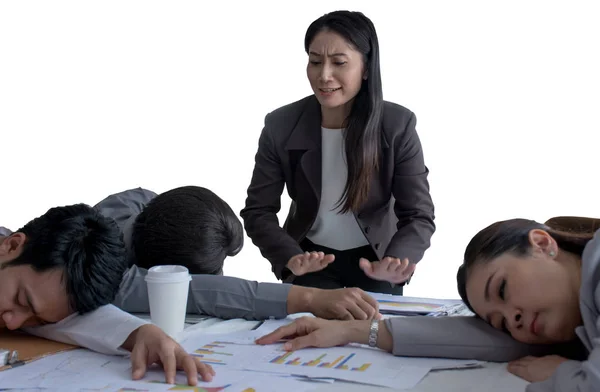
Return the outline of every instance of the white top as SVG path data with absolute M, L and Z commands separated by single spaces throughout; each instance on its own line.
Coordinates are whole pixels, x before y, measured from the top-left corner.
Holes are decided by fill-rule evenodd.
M 24 328 L 25 331 L 33 335 L 64 343 L 77 345 L 100 353 L 112 355 L 127 355 L 129 351 L 120 348 L 131 333 L 141 326 L 147 324 L 148 322 L 123 311 L 112 305 L 106 305 L 84 315 L 74 314 L 56 323 L 36 327 Z
M 344 191 L 347 179 L 347 163 L 344 145 L 344 129 L 334 129 L 322 128 L 321 132 L 322 142 L 322 181 L 320 205 L 316 219 L 307 236 L 309 240 L 317 244 L 337 250 L 345 250 L 368 245 L 368 241 L 361 230 L 353 213 L 349 212 L 344 214 L 338 213 L 342 206 L 337 204 Z

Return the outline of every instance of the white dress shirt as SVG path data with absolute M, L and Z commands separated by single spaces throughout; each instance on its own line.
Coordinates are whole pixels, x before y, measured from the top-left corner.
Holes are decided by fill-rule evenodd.
M 104 354 L 123 355 L 130 353 L 121 347 L 130 334 L 141 326 L 150 323 L 121 310 L 113 305 L 106 305 L 84 315 L 74 314 L 56 323 L 35 327 L 24 328 L 23 330 L 33 335 L 64 343 L 76 345 Z

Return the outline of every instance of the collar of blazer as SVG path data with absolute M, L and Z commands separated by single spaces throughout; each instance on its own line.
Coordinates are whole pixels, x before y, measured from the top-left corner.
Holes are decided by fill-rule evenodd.
M 306 150 L 321 149 L 321 108 L 316 96 L 312 95 L 304 99 L 304 107 L 299 117 L 285 146 L 285 150 Z M 381 149 L 390 148 L 386 139 L 385 134 L 382 129 L 381 136 Z

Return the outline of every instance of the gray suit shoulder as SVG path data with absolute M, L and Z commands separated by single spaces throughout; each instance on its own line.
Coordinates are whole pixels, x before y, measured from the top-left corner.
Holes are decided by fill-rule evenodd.
M 301 116 L 307 104 L 309 104 L 311 100 L 316 100 L 313 94 L 291 103 L 285 105 L 274 110 L 267 114 L 266 119 L 269 124 L 278 125 L 284 124 L 292 130 Z
M 101 209 L 109 207 L 113 208 L 116 206 L 134 206 L 136 207 L 140 205 L 144 206 L 150 202 L 153 198 L 157 196 L 155 192 L 139 187 L 137 188 L 130 189 L 110 195 L 95 205 L 95 209 Z
M 383 128 L 384 132 L 388 138 L 393 138 L 403 133 L 407 130 L 409 131 L 414 130 L 416 123 L 416 116 L 412 111 L 405 107 L 395 103 L 387 101 L 384 101 L 383 120 Z M 413 122 L 410 129 L 406 129 L 411 121 Z
M 283 150 L 288 140 L 291 136 L 294 130 L 298 125 L 306 111 L 310 108 L 314 113 L 319 104 L 314 95 L 312 95 L 278 108 L 272 111 L 266 115 L 264 128 L 262 132 L 263 137 L 265 136 L 272 141 L 278 150 Z

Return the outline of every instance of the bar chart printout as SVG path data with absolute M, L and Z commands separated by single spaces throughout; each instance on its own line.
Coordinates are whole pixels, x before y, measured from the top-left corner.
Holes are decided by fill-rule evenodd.
M 350 346 L 326 348 L 308 348 L 289 352 L 282 350 L 282 344 L 264 345 L 249 344 L 245 336 L 229 336 L 221 341 L 213 338 L 190 340 L 184 342 L 187 351 L 205 363 L 217 368 L 217 372 L 227 370 L 252 371 L 273 374 L 306 376 L 307 377 L 331 378 L 393 388 L 408 389 L 414 387 L 432 368 L 427 366 L 406 364 L 406 360 L 393 357 L 387 352 L 356 346 Z M 254 388 L 258 392 L 263 392 L 264 384 L 258 388 L 253 384 L 245 387 Z M 226 392 L 238 392 L 229 387 Z
M 323 348 L 308 348 L 296 351 L 272 350 L 269 356 L 258 358 L 253 363 L 246 366 L 247 370 L 285 374 L 300 375 L 310 377 L 331 378 L 393 388 L 409 389 L 418 384 L 431 368 L 427 367 L 408 365 L 400 359 L 396 359 L 387 352 L 354 346 L 347 346 L 343 347 Z
M 215 341 L 210 343 L 206 344 L 190 353 L 194 356 L 199 358 L 201 362 L 212 365 L 226 365 L 229 361 L 233 359 L 234 355 L 233 350 L 228 350 L 227 346 L 232 343 L 219 341 Z
M 356 356 L 356 353 L 351 353 L 347 355 L 338 355 L 338 356 L 327 354 L 322 354 L 313 359 L 305 360 L 301 360 L 301 357 L 295 352 L 288 352 L 272 359 L 270 363 L 282 365 L 302 366 L 341 370 L 360 371 L 366 371 L 373 364 L 366 362 L 356 366 L 349 366 L 348 363 L 352 358 Z

